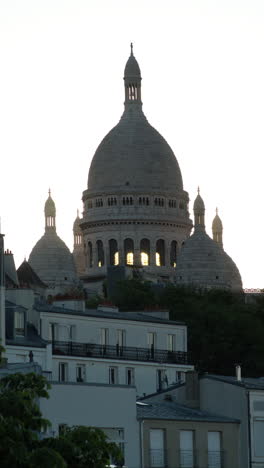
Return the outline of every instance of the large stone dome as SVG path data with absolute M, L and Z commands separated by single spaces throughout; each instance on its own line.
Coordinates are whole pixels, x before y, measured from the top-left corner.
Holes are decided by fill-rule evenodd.
M 95 191 L 117 190 L 126 188 L 131 190 L 143 190 L 171 192 L 175 192 L 183 190 L 183 183 L 180 168 L 172 150 L 164 138 L 149 124 L 142 111 L 138 109 L 131 109 L 129 113 L 125 111 L 120 121 L 105 137 L 100 144 L 94 155 L 89 172 L 88 183 L 88 189 Z
M 180 169 L 174 153 L 164 138 L 148 122 L 142 110 L 141 93 L 141 73 L 138 63 L 133 54 L 133 47 L 131 43 L 131 54 L 126 64 L 124 73 L 125 95 L 125 110 L 118 124 L 107 134 L 98 147 L 95 153 L 90 167 L 88 179 L 88 190 L 98 192 L 125 190 L 158 191 L 176 193 L 183 190 L 183 183 Z

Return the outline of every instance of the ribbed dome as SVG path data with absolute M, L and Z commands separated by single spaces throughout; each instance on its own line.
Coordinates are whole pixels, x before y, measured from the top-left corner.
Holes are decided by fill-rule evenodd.
M 29 263 L 41 280 L 48 285 L 71 284 L 76 280 L 76 273 L 73 261 L 73 257 L 65 243 L 60 238 L 56 233 L 55 230 L 50 229 L 43 235 L 33 248 L 29 257 Z
M 233 291 L 242 291 L 242 283 L 240 274 L 234 262 L 215 241 L 208 236 L 205 231 L 197 229 L 194 233 L 185 243 L 180 252 L 178 259 L 176 271 L 176 278 L 177 284 L 182 285 L 186 284 L 204 288 L 217 288 L 230 289 Z
M 105 137 L 97 148 L 90 167 L 88 179 L 88 189 L 97 192 L 127 190 L 176 192 L 183 190 L 182 177 L 178 163 L 171 148 L 162 136 L 148 122 L 142 110 L 141 93 L 141 76 L 139 66 L 133 54 L 133 47 L 131 43 L 131 54 L 126 64 L 124 77 L 125 93 L 125 110 L 119 122 Z
M 171 148 L 165 140 L 147 121 L 142 111 L 132 108 L 127 111 L 125 111 L 120 121 L 106 136 L 102 141 L 95 153 L 90 167 L 88 179 L 88 189 L 95 191 L 116 190 L 124 189 L 147 190 L 175 191 L 183 189 L 183 185 L 182 178 L 179 166 Z
M 124 75 L 130 77 L 141 76 L 140 68 L 137 61 L 134 56 L 134 55 L 131 54 L 126 64 L 125 69 Z

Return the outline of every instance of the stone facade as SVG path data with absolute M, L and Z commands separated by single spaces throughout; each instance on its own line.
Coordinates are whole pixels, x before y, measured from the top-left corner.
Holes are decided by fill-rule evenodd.
M 88 189 L 83 192 L 83 218 L 80 223 L 84 238 L 84 245 L 86 276 L 87 281 L 96 282 L 105 277 L 108 265 L 124 265 L 130 267 L 153 281 L 173 280 L 179 250 L 191 231 L 192 223 L 189 217 L 188 204 L 189 200 L 188 193 L 183 190 L 182 177 L 178 163 L 170 147 L 164 139 L 148 122 L 142 110 L 141 95 L 141 73 L 137 62 L 132 52 L 125 69 L 125 109 L 120 121 L 105 137 L 96 151 L 89 170 Z

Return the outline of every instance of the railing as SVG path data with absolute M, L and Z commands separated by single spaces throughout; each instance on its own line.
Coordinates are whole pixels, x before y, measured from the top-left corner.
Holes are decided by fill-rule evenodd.
M 222 451 L 208 451 L 208 462 L 207 467 L 210 468 L 224 468 L 224 452 Z
M 167 453 L 165 450 L 161 449 L 152 449 L 150 450 L 149 451 L 149 467 L 152 468 L 166 468 L 167 466 Z
M 60 341 L 52 341 L 52 349 L 53 355 L 61 355 L 81 357 L 86 357 L 123 360 L 144 361 L 150 361 L 162 363 L 181 364 L 185 365 L 190 363 L 187 352 L 176 351 L 172 352 L 167 350 L 131 347 L 123 346 L 100 345 L 91 343 L 83 343 Z
M 178 466 L 181 468 L 197 468 L 198 466 L 198 454 L 196 450 L 179 450 L 178 455 Z

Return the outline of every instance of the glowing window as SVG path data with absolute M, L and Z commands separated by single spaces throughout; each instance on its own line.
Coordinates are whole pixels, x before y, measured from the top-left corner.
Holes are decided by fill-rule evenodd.
M 114 264 L 115 266 L 119 265 L 119 252 L 115 252 L 114 257 Z
M 133 252 L 128 252 L 126 258 L 126 264 L 129 265 L 133 265 Z
M 98 267 L 101 267 L 102 266 L 102 262 L 100 260 L 98 263 Z
M 161 262 L 160 255 L 157 251 L 156 254 L 156 264 L 157 266 L 161 266 Z
M 149 255 L 147 253 L 143 252 L 141 252 L 141 264 L 144 266 L 148 266 L 149 264 Z

